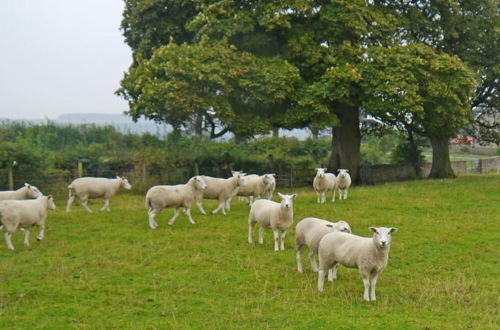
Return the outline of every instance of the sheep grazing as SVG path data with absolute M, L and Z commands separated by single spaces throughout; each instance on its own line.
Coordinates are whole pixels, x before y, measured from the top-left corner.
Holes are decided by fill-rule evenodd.
M 0 201 L 0 223 L 5 230 L 5 236 L 7 248 L 14 251 L 14 247 L 11 240 L 12 235 L 18 228 L 25 232 L 24 244 L 27 248 L 29 245 L 29 228 L 34 225 L 40 226 L 40 230 L 36 240 L 41 241 L 44 236 L 45 222 L 47 215 L 47 210 L 52 210 L 56 208 L 52 196 L 44 196 L 42 195 L 37 198 L 29 200 L 10 200 Z
M 302 261 L 301 257 L 304 246 L 308 247 L 310 251 L 309 257 L 310 255 L 311 266 L 314 272 L 318 272 L 318 267 L 316 263 L 315 255 L 317 255 L 319 243 L 322 237 L 331 232 L 336 231 L 351 233 L 351 228 L 347 222 L 341 220 L 337 222 L 332 222 L 317 218 L 309 217 L 303 219 L 299 222 L 297 224 L 295 228 L 296 240 L 296 248 L 297 252 L 296 256 L 298 272 L 302 273 Z
M 253 228 L 258 221 L 260 223 L 259 234 L 259 244 L 263 244 L 263 235 L 264 229 L 270 229 L 273 231 L 274 239 L 274 250 L 278 251 L 279 249 L 284 250 L 284 242 L 288 229 L 293 225 L 293 199 L 295 199 L 298 194 L 287 195 L 279 193 L 278 194 L 281 199 L 281 203 L 279 203 L 264 199 L 255 201 L 251 207 L 248 219 L 248 242 L 252 245 L 252 232 Z M 279 239 L 281 239 L 281 243 L 279 248 Z
M 109 205 L 109 201 L 118 191 L 120 187 L 130 190 L 131 186 L 126 178 L 117 176 L 115 179 L 92 177 L 84 177 L 76 179 L 68 186 L 69 192 L 69 198 L 67 204 L 66 212 L 69 212 L 72 204 L 74 202 L 75 196 L 79 198 L 83 207 L 92 214 L 92 210 L 87 206 L 88 200 L 101 197 L 104 199 L 104 205 L 99 211 L 110 211 Z
M 313 187 L 316 192 L 318 197 L 317 200 L 318 203 L 326 203 L 326 195 L 328 191 L 333 191 L 333 195 L 332 202 L 336 201 L 335 200 L 335 196 L 336 178 L 334 174 L 330 173 L 326 173 L 327 168 L 316 168 L 316 175 L 313 181 Z
M 42 194 L 38 188 L 34 186 L 27 183 L 25 183 L 24 186 L 14 191 L 0 191 L 0 201 L 7 200 L 18 200 L 31 199 L 35 199 L 42 195 Z
M 232 197 L 237 194 L 239 188 L 244 185 L 244 178 L 245 174 L 238 172 L 234 172 L 232 177 L 227 179 L 208 177 L 210 176 L 202 176 L 207 186 L 203 193 L 203 199 L 214 199 L 219 201 L 218 207 L 210 213 L 214 214 L 221 210 L 225 216 L 226 210 L 230 210 L 230 202 Z M 206 214 L 206 213 L 202 205 L 202 198 L 197 198 L 197 205 L 199 209 L 202 214 Z
M 156 229 L 158 225 L 154 218 L 163 208 L 174 208 L 175 210 L 174 216 L 169 220 L 168 224 L 172 226 L 179 214 L 179 208 L 182 208 L 191 223 L 195 224 L 194 220 L 192 219 L 190 211 L 192 203 L 202 196 L 204 190 L 207 186 L 204 180 L 201 176 L 195 176 L 189 180 L 186 184 L 176 185 L 163 185 L 155 186 L 149 189 L 146 195 L 146 208 L 148 209 L 149 225 L 152 229 Z
M 339 232 L 333 232 L 326 235 L 321 239 L 318 250 L 320 263 L 318 274 L 318 291 L 323 291 L 325 271 L 334 268 L 338 263 L 347 267 L 359 269 L 364 285 L 364 299 L 367 301 L 376 301 L 375 290 L 378 276 L 384 270 L 387 265 L 392 233 L 397 231 L 397 228 L 375 227 L 369 227 L 373 234 L 373 238 L 362 237 L 350 234 Z M 335 279 L 329 275 L 328 281 Z
M 275 180 L 273 174 L 265 174 L 260 176 L 254 174 L 250 175 L 245 175 L 244 180 L 245 184 L 238 189 L 237 195 L 243 197 L 249 197 L 249 206 L 257 199 L 262 195 L 272 196 L 272 192 L 274 191 L 273 184 L 275 185 Z
M 351 184 L 351 178 L 349 174 L 347 169 L 338 169 L 339 172 L 336 179 L 336 189 L 339 193 L 339 199 L 347 199 L 348 190 Z M 335 198 L 335 190 L 334 192 L 334 200 Z

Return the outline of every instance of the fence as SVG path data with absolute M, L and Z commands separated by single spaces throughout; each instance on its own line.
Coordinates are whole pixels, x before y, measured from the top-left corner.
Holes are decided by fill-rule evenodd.
M 13 170 L 13 179 L 14 187 L 19 187 L 28 182 L 38 187 L 42 192 L 52 194 L 59 199 L 67 197 L 67 185 L 78 176 L 76 167 L 74 171 L 60 171 L 56 173 L 36 173 Z M 176 168 L 166 171 L 158 171 L 154 168 L 149 168 L 143 164 L 132 169 L 127 175 L 133 186 L 133 192 L 143 194 L 150 186 L 161 184 L 177 184 L 196 174 L 197 169 Z M 385 164 L 381 165 L 360 165 L 360 182 L 365 185 L 396 181 L 412 180 L 418 178 L 412 164 Z M 311 186 L 315 172 L 314 168 L 280 168 L 275 170 L 269 169 L 268 173 L 276 173 L 277 187 L 288 188 Z M 450 162 L 455 174 L 470 173 L 484 173 L 494 171 L 500 174 L 500 156 L 486 159 L 474 159 Z M 221 177 L 225 177 L 230 173 L 230 169 L 227 165 L 222 167 L 208 169 L 202 168 L 198 169 L 199 173 Z M 0 171 L 0 190 L 9 190 L 9 179 L 8 170 L 4 169 Z M 90 176 L 113 177 L 117 174 L 123 173 L 100 172 L 90 173 L 84 170 L 83 175 Z M 430 171 L 431 163 L 425 163 L 421 168 L 422 177 L 426 177 Z M 252 170 L 244 169 L 250 173 Z

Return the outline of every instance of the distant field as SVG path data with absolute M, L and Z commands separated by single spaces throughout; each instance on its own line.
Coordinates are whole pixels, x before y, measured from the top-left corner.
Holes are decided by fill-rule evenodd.
M 311 188 L 299 189 L 295 207 L 295 221 L 307 216 L 348 220 L 356 234 L 369 236 L 368 226 L 395 226 L 400 230 L 394 235 L 388 268 L 379 277 L 376 302 L 369 303 L 362 300 L 363 286 L 357 271 L 340 267 L 338 279 L 334 284 L 327 282 L 323 294 L 316 291 L 316 274 L 312 273 L 306 253 L 304 253 L 304 274 L 297 273 L 293 245 L 294 232 L 289 232 L 285 252 L 272 252 L 272 233 L 266 232 L 264 246 L 247 244 L 247 207 L 235 200 L 228 215 L 204 216 L 193 210 L 196 225 L 190 225 L 182 213 L 173 227 L 166 224 L 173 211 L 168 210 L 158 215 L 159 228 L 154 231 L 148 228 L 143 196 L 121 195 L 111 201 L 111 212 L 86 214 L 78 203 L 70 214 L 64 212 L 64 200 L 55 201 L 59 209 L 50 213 L 44 242 L 38 243 L 31 234 L 31 248 L 25 248 L 22 243 L 23 233 L 14 234 L 15 252 L 7 251 L 3 239 L 0 245 L 0 328 L 92 329 L 97 328 L 132 329 L 177 328 L 261 328 L 342 329 L 360 328 L 397 329 L 499 329 L 500 275 L 500 175 L 463 175 L 455 180 L 416 181 L 352 188 L 349 200 L 318 205 Z M 90 205 L 95 210 L 102 205 L 100 200 Z M 213 209 L 216 202 L 207 202 L 206 210 Z

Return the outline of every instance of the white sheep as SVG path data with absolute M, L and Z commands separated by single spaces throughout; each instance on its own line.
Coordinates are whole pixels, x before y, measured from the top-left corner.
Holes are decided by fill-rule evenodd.
M 318 274 L 318 291 L 323 291 L 325 271 L 331 269 L 338 263 L 350 268 L 357 268 L 361 275 L 364 285 L 364 299 L 367 301 L 376 301 L 375 290 L 378 276 L 385 268 L 387 264 L 391 240 L 391 234 L 397 231 L 397 228 L 375 227 L 369 227 L 373 233 L 373 237 L 362 237 L 341 232 L 333 232 L 326 235 L 320 241 L 318 250 L 320 263 Z M 328 281 L 333 281 L 335 274 L 329 275 Z M 369 292 L 371 286 L 370 296 Z
M 335 196 L 336 178 L 333 173 L 326 173 L 327 168 L 316 168 L 316 175 L 313 181 L 313 187 L 317 194 L 317 203 L 326 203 L 326 195 L 328 191 L 333 191 L 332 203 L 335 201 Z
M 272 199 L 273 194 L 276 188 L 276 175 L 275 173 L 271 173 L 269 174 L 265 174 L 266 178 L 265 181 L 266 185 L 265 188 L 264 193 L 267 199 Z
M 311 217 L 307 217 L 298 222 L 295 228 L 296 244 L 295 246 L 297 251 L 296 258 L 297 262 L 298 272 L 302 273 L 302 261 L 301 257 L 304 246 L 308 247 L 310 251 L 309 258 L 310 256 L 311 266 L 314 272 L 318 272 L 318 267 L 316 263 L 315 255 L 317 255 L 319 243 L 322 237 L 331 232 L 336 231 L 351 233 L 351 228 L 347 222 L 341 220 L 337 222 L 332 222 L 322 219 Z
M 351 178 L 349 174 L 347 169 L 338 169 L 339 172 L 336 179 L 336 190 L 338 191 L 339 195 L 339 199 L 347 199 L 348 190 L 351 184 Z M 335 198 L 335 190 L 334 192 L 334 200 Z
M 233 176 L 227 179 L 208 177 L 210 176 L 202 176 L 207 186 L 203 193 L 203 199 L 214 199 L 219 201 L 218 207 L 210 213 L 214 214 L 221 210 L 225 216 L 226 210 L 230 210 L 230 202 L 232 197 L 237 194 L 238 190 L 241 186 L 245 184 L 243 178 L 245 175 L 244 173 L 236 172 Z M 202 198 L 197 198 L 197 205 L 199 209 L 202 214 L 206 214 L 206 213 L 202 205 Z
M 99 211 L 110 211 L 109 205 L 109 201 L 118 191 L 120 187 L 130 190 L 131 186 L 126 178 L 118 176 L 114 179 L 95 177 L 84 177 L 75 179 L 68 187 L 69 191 L 69 198 L 67 204 L 66 212 L 69 212 L 72 204 L 74 202 L 75 196 L 79 198 L 83 207 L 92 214 L 92 210 L 87 205 L 88 199 L 92 199 L 102 197 L 104 200 L 104 205 Z
M 18 228 L 25 232 L 24 244 L 27 248 L 29 245 L 29 228 L 35 225 L 39 226 L 40 230 L 36 240 L 41 241 L 44 236 L 45 222 L 47 215 L 47 210 L 52 210 L 56 208 L 52 196 L 45 196 L 41 195 L 37 199 L 25 200 L 10 200 L 0 201 L 0 223 L 5 230 L 5 236 L 7 248 L 14 251 L 14 247 L 11 240 L 12 235 Z
M 15 200 L 34 199 L 38 198 L 42 194 L 38 188 L 34 186 L 27 183 L 25 183 L 24 186 L 14 191 L 0 191 L 0 201 L 5 200 Z
M 260 196 L 265 194 L 269 197 L 269 192 L 272 188 L 271 186 L 275 182 L 273 174 L 265 174 L 260 176 L 258 175 L 252 174 L 244 176 L 244 185 L 239 188 L 237 195 L 241 197 L 248 197 L 248 204 L 251 205 L 256 199 L 260 198 Z M 271 194 L 272 197 L 272 191 Z
M 179 214 L 179 208 L 182 208 L 191 223 L 195 224 L 194 220 L 192 219 L 190 211 L 192 203 L 202 196 L 203 191 L 207 186 L 204 180 L 201 176 L 194 176 L 186 184 L 174 185 L 160 185 L 152 187 L 147 191 L 146 198 L 146 208 L 148 209 L 149 225 L 152 229 L 156 229 L 158 225 L 154 218 L 163 208 L 173 208 L 175 209 L 173 217 L 169 220 L 168 224 L 173 225 Z
M 278 194 L 281 199 L 281 203 L 274 202 L 269 200 L 262 199 L 254 202 L 251 207 L 248 219 L 248 242 L 252 245 L 252 230 L 256 223 L 260 223 L 259 234 L 259 244 L 263 244 L 263 235 L 264 229 L 270 229 L 273 231 L 274 239 L 274 250 L 278 251 L 279 249 L 284 250 L 284 242 L 288 229 L 293 225 L 293 199 L 295 199 L 298 194 L 287 195 L 279 193 Z M 279 239 L 281 239 L 280 249 L 279 247 Z

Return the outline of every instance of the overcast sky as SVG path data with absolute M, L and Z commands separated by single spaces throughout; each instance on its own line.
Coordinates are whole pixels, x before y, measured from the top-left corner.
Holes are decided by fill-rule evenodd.
M 126 45 L 119 29 L 124 4 L 122 0 L 2 0 L 0 8 L 0 118 L 55 118 L 62 113 L 121 113 L 127 109 L 127 103 L 114 94 L 125 71 L 131 63 L 131 49 Z

